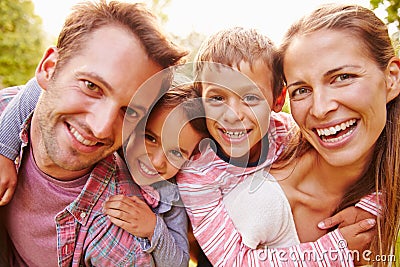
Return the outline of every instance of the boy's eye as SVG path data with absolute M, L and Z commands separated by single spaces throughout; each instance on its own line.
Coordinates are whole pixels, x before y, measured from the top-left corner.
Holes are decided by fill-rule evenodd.
M 258 96 L 254 95 L 247 95 L 243 97 L 243 101 L 246 103 L 250 104 L 254 104 L 254 103 L 258 102 L 259 98 Z
M 171 150 L 170 153 L 174 156 L 179 158 L 183 158 L 183 156 L 181 152 L 177 150 Z
M 84 81 L 86 88 L 87 88 L 91 91 L 98 92 L 100 89 L 97 85 L 91 82 L 86 80 L 87 81 Z

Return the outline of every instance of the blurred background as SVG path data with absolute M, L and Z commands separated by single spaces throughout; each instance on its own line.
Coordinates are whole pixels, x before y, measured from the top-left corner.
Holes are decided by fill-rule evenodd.
M 146 4 L 159 18 L 165 29 L 172 35 L 176 42 L 191 50 L 190 58 L 194 56 L 200 44 L 206 36 L 222 28 L 237 26 L 254 27 L 267 34 L 277 45 L 290 24 L 299 17 L 323 3 L 331 2 L 333 0 L 315 0 L 299 1 L 295 0 L 275 1 L 248 0 L 244 1 L 218 0 L 204 0 L 200 1 L 188 0 L 144 0 Z M 10 86 L 24 84 L 33 76 L 37 64 L 47 46 L 55 44 L 58 33 L 72 5 L 76 4 L 79 0 L 54 1 L 50 0 L 0 0 L 0 89 Z M 396 44 L 398 43 L 399 29 L 399 12 L 400 0 L 365 0 L 339 1 L 334 2 L 356 3 L 374 10 L 378 16 L 388 24 L 391 33 Z
M 222 28 L 237 26 L 254 27 L 266 34 L 278 45 L 284 33 L 291 23 L 307 12 L 324 3 L 333 2 L 324 0 L 308 0 L 304 1 L 292 0 L 279 1 L 275 0 L 270 1 L 254 0 L 239 1 L 225 0 L 149 0 L 143 1 L 156 14 L 167 31 L 172 35 L 176 42 L 192 51 L 189 57 L 193 58 L 200 44 L 206 36 Z M 46 0 L 0 0 L 0 89 L 10 86 L 24 84 L 34 75 L 35 69 L 46 47 L 56 43 L 56 39 L 65 18 L 69 12 L 72 5 L 78 2 L 78 0 L 66 0 L 62 1 Z M 374 10 L 379 17 L 388 24 L 393 43 L 397 51 L 399 47 L 399 14 L 400 0 L 364 0 L 344 1 L 336 0 L 336 2 L 356 3 Z M 400 262 L 400 242 L 397 251 L 397 262 Z M 291 112 L 286 105 L 285 111 Z

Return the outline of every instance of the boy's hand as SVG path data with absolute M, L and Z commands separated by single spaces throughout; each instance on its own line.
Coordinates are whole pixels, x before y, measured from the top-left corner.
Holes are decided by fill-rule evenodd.
M 376 221 L 373 219 L 367 219 L 356 222 L 357 223 L 346 226 L 338 229 L 345 239 L 347 243 L 345 244 L 352 253 L 353 258 L 355 266 L 363 266 L 370 263 L 364 257 L 364 251 L 370 248 L 371 241 L 376 234 L 376 226 L 375 228 Z M 358 253 L 353 253 L 354 251 L 358 251 Z
M 2 155 L 0 155 L 0 206 L 6 205 L 11 199 L 14 193 L 16 187 L 17 181 L 17 174 L 15 164 L 13 161 Z
M 321 229 L 329 229 L 333 227 L 338 226 L 339 228 L 347 226 L 355 223 L 365 219 L 376 219 L 376 216 L 360 208 L 353 206 L 351 206 L 339 212 L 331 217 L 327 218 L 319 223 L 318 226 Z
M 353 251 L 357 250 L 359 252 L 353 255 L 361 255 L 353 260 L 356 266 L 370 263 L 366 261 L 362 257 L 363 251 L 369 248 L 371 241 L 376 233 L 376 228 L 374 227 L 376 222 L 376 216 L 360 208 L 353 206 L 351 206 L 324 220 L 318 224 L 318 227 L 322 229 L 328 229 L 337 226 L 339 227 L 340 231 L 347 242 L 348 248 Z
M 140 237 L 147 238 L 151 241 L 154 231 L 156 224 L 156 216 L 147 204 L 136 196 L 129 197 L 122 195 L 111 196 L 104 204 L 103 207 L 103 212 L 108 216 L 112 223 L 134 235 Z

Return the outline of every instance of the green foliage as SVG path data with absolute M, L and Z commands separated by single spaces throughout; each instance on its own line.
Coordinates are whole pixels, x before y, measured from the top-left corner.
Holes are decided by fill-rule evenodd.
M 400 0 L 370 0 L 370 3 L 373 9 L 377 9 L 380 5 L 384 5 L 387 12 L 387 17 L 385 18 L 388 24 L 389 23 L 395 23 L 398 29 L 400 30 L 400 18 L 398 10 L 399 10 L 400 6 Z
M 206 39 L 206 35 L 193 31 L 189 34 L 188 36 L 182 37 L 176 35 L 172 35 L 174 42 L 175 42 L 180 45 L 189 50 L 188 60 L 186 61 L 191 62 L 192 62 L 202 42 Z
M 1 0 L 0 3 L 0 66 L 0 88 L 26 83 L 34 74 L 36 66 L 40 59 L 43 52 L 43 35 L 41 18 L 34 14 L 34 6 L 31 0 Z
M 162 24 L 165 24 L 168 20 L 168 15 L 163 11 L 171 2 L 171 0 L 145 0 L 144 2 L 152 11 L 155 14 Z

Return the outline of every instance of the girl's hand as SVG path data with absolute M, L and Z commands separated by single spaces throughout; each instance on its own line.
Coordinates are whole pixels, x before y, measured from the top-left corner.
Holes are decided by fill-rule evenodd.
M 109 198 L 103 205 L 103 211 L 109 218 L 111 222 L 132 234 L 139 237 L 147 238 L 151 241 L 154 231 L 156 224 L 156 216 L 147 204 L 136 196 L 129 197 L 122 195 L 117 195 Z
M 16 187 L 17 181 L 17 174 L 15 164 L 13 161 L 2 155 L 0 155 L 0 206 L 6 205 L 12 198 L 13 195 Z

